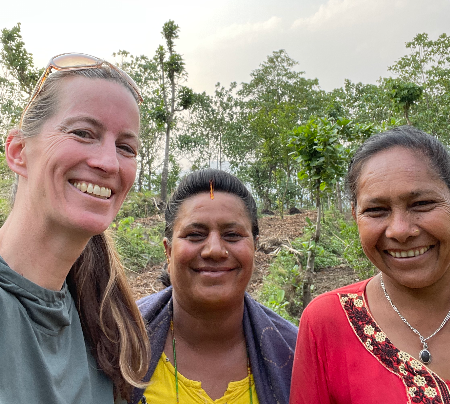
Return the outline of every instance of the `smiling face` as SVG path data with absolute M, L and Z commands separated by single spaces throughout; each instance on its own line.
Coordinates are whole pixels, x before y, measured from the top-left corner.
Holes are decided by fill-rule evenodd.
M 174 298 L 183 307 L 205 305 L 209 308 L 229 307 L 243 304 L 244 293 L 253 271 L 255 246 L 250 218 L 243 202 L 240 198 L 232 194 L 223 192 L 215 192 L 212 200 L 209 193 L 200 193 L 185 200 L 182 204 L 174 223 L 173 236 L 171 245 L 165 238 L 164 242 L 170 262 L 168 267 L 173 287 Z
M 139 112 L 137 104 L 129 90 L 118 83 L 102 79 L 90 79 L 82 77 L 64 78 L 60 86 L 57 112 L 44 123 L 38 135 L 23 139 L 24 147 L 22 152 L 25 170 L 19 180 L 18 199 L 25 190 L 28 202 L 35 216 L 52 229 L 69 227 L 89 237 L 105 230 L 115 217 L 134 181 L 136 170 L 136 158 L 139 142 Z
M 361 243 L 366 254 L 373 264 L 396 283 L 411 288 L 421 288 L 430 286 L 443 279 L 450 283 L 450 191 L 446 185 L 429 166 L 427 158 L 406 148 L 395 147 L 376 154 L 367 161 L 361 170 L 356 193 L 357 204 L 354 215 L 358 225 Z

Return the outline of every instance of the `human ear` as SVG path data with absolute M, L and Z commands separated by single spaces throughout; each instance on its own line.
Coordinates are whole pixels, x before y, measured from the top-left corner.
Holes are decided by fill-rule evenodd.
M 5 144 L 5 157 L 8 165 L 12 171 L 21 176 L 27 177 L 27 170 L 25 152 L 25 141 L 21 131 L 17 128 L 11 130 L 8 134 Z
M 167 265 L 167 270 L 169 273 L 170 275 L 170 264 L 171 250 L 171 246 L 167 237 L 164 237 L 163 241 L 165 252 L 166 257 L 168 266 Z
M 353 217 L 356 222 L 356 211 L 355 206 L 353 202 L 351 202 L 352 217 Z

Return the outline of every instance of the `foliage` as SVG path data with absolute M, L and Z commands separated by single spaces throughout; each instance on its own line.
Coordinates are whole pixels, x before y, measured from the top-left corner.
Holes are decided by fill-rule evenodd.
M 344 117 L 360 124 L 370 124 L 388 122 L 393 116 L 392 105 L 389 97 L 389 93 L 386 89 L 384 83 L 379 85 L 358 83 L 354 83 L 346 79 L 342 88 L 337 88 L 327 94 L 327 99 L 326 116 L 332 121 L 336 121 L 340 118 Z
M 336 210 L 330 210 L 325 212 L 322 226 L 320 243 L 315 244 L 308 241 L 315 230 L 315 224 L 308 218 L 302 237 L 293 241 L 291 247 L 280 251 L 269 268 L 269 273 L 264 279 L 263 285 L 258 296 L 258 301 L 272 309 L 289 321 L 296 323 L 301 313 L 303 306 L 303 285 L 306 277 L 305 268 L 309 249 L 314 249 L 316 253 L 316 267 L 318 271 L 327 267 L 338 267 L 344 265 L 354 268 L 360 279 L 365 279 L 375 274 L 375 269 L 371 263 L 365 256 L 359 241 L 357 226 L 353 219 L 349 219 Z M 307 286 L 313 291 L 314 284 Z
M 161 213 L 159 209 L 159 199 L 150 191 L 146 191 L 142 192 L 130 192 L 124 202 L 116 217 L 116 221 L 123 219 L 127 217 L 140 218 L 145 218 L 156 214 Z
M 137 177 L 136 189 L 139 191 L 152 190 L 152 187 L 160 159 L 160 151 L 162 147 L 162 135 L 164 131 L 165 111 L 161 106 L 162 102 L 159 89 L 159 80 L 158 67 L 154 60 L 150 59 L 146 55 L 134 56 L 123 50 L 120 50 L 112 55 L 117 59 L 117 64 L 132 77 L 141 90 L 143 101 L 140 106 L 141 123 L 140 126 L 140 142 Z M 160 191 L 160 184 L 155 189 L 156 193 Z
M 231 83 L 228 89 L 216 83 L 214 95 L 210 96 L 205 93 L 197 94 L 188 114 L 184 118 L 181 132 L 177 139 L 177 146 L 181 153 L 192 161 L 192 165 L 198 167 L 209 167 L 216 163 L 217 168 L 221 169 L 224 161 L 230 161 L 234 160 L 242 155 L 242 142 L 249 139 L 244 136 L 245 123 L 240 106 L 240 101 L 236 94 L 237 83 Z
M 411 122 L 409 118 L 409 112 L 412 106 L 421 98 L 423 91 L 422 87 L 417 85 L 414 83 L 405 83 L 398 79 L 391 79 L 387 81 L 387 83 L 391 90 L 390 93 L 391 98 L 393 101 L 396 108 L 403 112 L 406 122 L 411 126 Z
M 365 255 L 359 240 L 359 235 L 356 223 L 354 221 L 350 223 L 342 222 L 341 227 L 341 239 L 344 240 L 345 246 L 343 253 L 343 256 L 350 267 L 354 269 L 360 279 L 366 279 L 376 274 L 376 268 Z
M 243 84 L 237 94 L 241 99 L 241 106 L 243 113 L 247 118 L 246 126 L 242 131 L 245 135 L 242 139 L 238 153 L 230 157 L 230 162 L 235 171 L 251 185 L 258 198 L 263 201 L 264 209 L 270 209 L 274 203 L 278 202 L 280 209 L 287 204 L 286 195 L 288 186 L 295 187 L 298 195 L 302 195 L 302 190 L 292 178 L 297 176 L 295 164 L 290 155 L 287 133 L 301 122 L 305 122 L 311 114 L 316 114 L 321 111 L 323 94 L 318 87 L 318 79 L 312 80 L 303 77 L 304 72 L 300 72 L 296 70 L 298 62 L 290 58 L 285 50 L 279 50 L 268 56 L 267 60 L 261 64 L 259 68 L 250 73 L 251 81 Z
M 289 146 L 294 149 L 293 154 L 301 167 L 298 173 L 298 177 L 302 180 L 306 179 L 314 192 L 324 191 L 326 189 L 331 189 L 336 181 L 342 177 L 345 171 L 348 156 L 345 148 L 341 142 L 341 133 L 350 121 L 338 121 L 338 123 L 331 123 L 327 118 L 319 118 L 313 117 L 304 125 L 297 127 L 290 132 L 290 141 Z
M 163 106 L 165 114 L 165 120 L 164 124 L 165 130 L 165 136 L 164 157 L 161 178 L 161 200 L 166 203 L 168 192 L 170 148 L 171 133 L 176 126 L 175 113 L 189 109 L 194 102 L 195 97 L 193 91 L 179 83 L 187 77 L 184 60 L 180 54 L 175 52 L 174 40 L 179 38 L 179 26 L 172 20 L 170 20 L 163 25 L 162 35 L 166 41 L 166 48 L 159 46 L 154 59 L 159 68 L 160 80 L 160 91 L 162 98 L 161 106 Z M 168 83 L 165 82 L 168 78 Z
M 2 52 L 1 50 L 0 55 L 2 62 L 20 85 L 21 90 L 30 95 L 39 77 L 42 72 L 34 68 L 32 54 L 26 51 L 25 46 L 20 33 L 20 23 L 19 23 L 10 30 L 6 29 L 2 29 L 1 34 Z
M 445 143 L 450 144 L 450 122 L 448 118 L 450 114 L 450 36 L 444 33 L 435 40 L 430 39 L 427 33 L 416 34 L 412 41 L 406 43 L 409 54 L 402 57 L 388 69 L 397 75 L 397 77 L 405 83 L 412 83 L 423 89 L 423 96 L 411 112 L 411 121 L 419 128 L 436 136 Z
M 298 307 L 301 307 L 301 302 L 297 299 L 298 290 L 301 285 L 299 270 L 295 257 L 290 253 L 286 251 L 281 251 L 269 268 L 269 273 L 265 278 L 261 289 L 257 298 L 259 302 L 275 311 L 279 315 L 297 325 L 299 316 Z
M 163 233 L 163 224 L 152 228 L 145 228 L 135 221 L 134 217 L 127 217 L 113 224 L 115 242 L 118 251 L 126 268 L 131 271 L 138 272 L 142 270 L 148 265 L 159 263 L 164 260 L 164 249 L 162 245 Z
M 25 46 L 20 33 L 20 22 L 10 30 L 5 28 L 1 30 L 1 34 L 0 39 L 2 46 L 0 53 L 0 131 L 4 136 L 19 120 L 23 105 L 27 97 L 33 89 L 40 75 L 41 71 L 34 68 L 32 55 L 26 51 Z M 0 143 L 0 150 L 4 152 L 4 146 Z

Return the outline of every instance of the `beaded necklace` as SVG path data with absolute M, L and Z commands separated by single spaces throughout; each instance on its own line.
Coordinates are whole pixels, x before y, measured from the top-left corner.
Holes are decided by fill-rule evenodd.
M 176 396 L 176 403 L 179 404 L 179 398 L 178 375 L 177 367 L 176 352 L 176 341 L 174 331 L 173 318 L 172 318 L 170 323 L 170 327 L 172 335 L 172 341 L 173 355 L 175 374 Z M 249 404 L 253 404 L 253 401 L 251 385 L 251 369 L 249 356 L 248 352 L 248 348 L 247 351 L 247 373 L 249 381 Z

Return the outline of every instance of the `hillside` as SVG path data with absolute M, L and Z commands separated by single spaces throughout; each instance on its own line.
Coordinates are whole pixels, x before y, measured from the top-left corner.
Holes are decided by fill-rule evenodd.
M 315 220 L 315 212 L 311 211 L 303 211 L 305 212 L 293 215 L 287 215 L 282 219 L 278 216 L 265 216 L 259 219 L 260 233 L 260 237 L 255 258 L 255 270 L 248 288 L 250 294 L 255 295 L 261 286 L 265 275 L 268 273 L 268 268 L 275 255 L 279 250 L 281 245 L 289 246 L 291 241 L 300 236 L 306 224 L 305 219 L 308 216 L 311 220 Z M 356 275 L 352 269 L 341 265 L 340 267 L 326 268 L 315 274 L 313 295 L 316 296 L 321 293 L 352 283 L 358 280 Z M 164 266 L 164 262 L 159 265 L 147 267 L 140 275 L 130 274 L 129 278 L 135 298 L 138 299 L 148 294 L 154 293 L 164 288 L 158 278 Z M 152 217 L 147 219 L 143 220 L 144 224 L 151 225 L 158 221 L 163 220 L 159 217 Z

